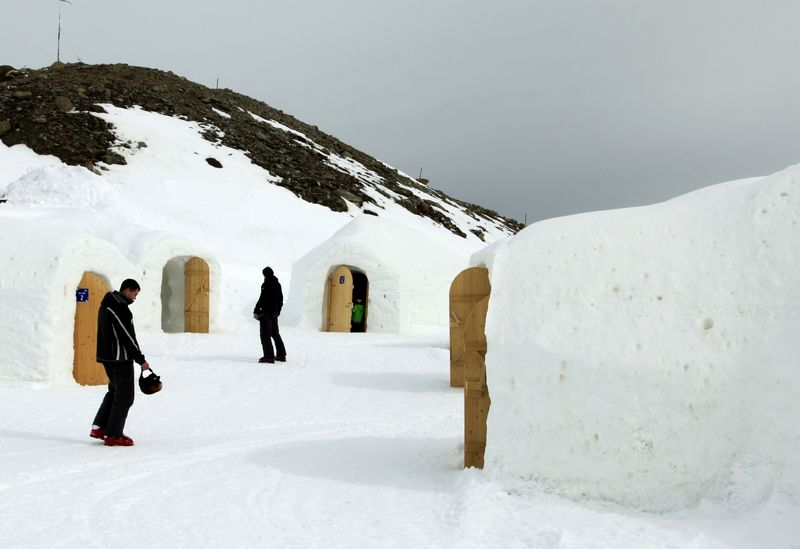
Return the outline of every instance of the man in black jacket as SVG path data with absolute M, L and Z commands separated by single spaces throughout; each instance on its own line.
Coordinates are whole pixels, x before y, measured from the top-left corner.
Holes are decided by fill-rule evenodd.
M 259 363 L 273 363 L 277 361 L 286 362 L 286 350 L 279 332 L 278 319 L 283 303 L 283 296 L 281 286 L 273 271 L 270 267 L 265 267 L 262 272 L 264 276 L 264 282 L 261 286 L 261 293 L 253 312 L 254 318 L 260 322 L 260 336 L 263 352 L 263 356 L 259 359 Z M 275 349 L 273 352 L 272 339 L 275 339 Z
M 107 292 L 101 303 L 98 316 L 97 349 L 96 361 L 102 364 L 109 379 L 108 390 L 95 417 L 90 436 L 94 438 L 103 439 L 106 446 L 133 446 L 133 440 L 122 433 L 129 410 L 134 400 L 134 381 L 133 362 L 140 364 L 142 372 L 150 367 L 140 349 L 136 337 L 129 305 L 134 302 L 140 291 L 140 285 L 133 279 L 126 279 L 122 283 L 119 291 Z

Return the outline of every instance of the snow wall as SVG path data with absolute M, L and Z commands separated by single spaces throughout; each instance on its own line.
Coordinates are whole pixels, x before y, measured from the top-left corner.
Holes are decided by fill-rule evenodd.
M 486 327 L 488 341 L 487 378 L 491 399 L 485 469 L 529 480 L 539 488 L 570 497 L 607 500 L 647 510 L 665 510 L 688 506 L 708 497 L 738 509 L 756 505 L 776 490 L 800 495 L 800 275 L 800 168 L 794 167 L 769 177 L 721 184 L 648 207 L 599 212 L 549 220 L 531 226 L 501 245 L 473 255 L 470 263 L 489 267 L 492 289 Z
M 461 255 L 432 239 L 402 224 L 368 215 L 363 215 L 356 218 L 294 264 L 289 294 L 283 316 L 287 323 L 318 330 L 324 329 L 327 277 L 342 264 L 367 275 L 369 286 L 367 309 L 368 315 L 368 328 L 369 332 L 404 333 L 425 326 L 449 326 L 449 287 L 454 277 L 467 266 L 468 257 Z

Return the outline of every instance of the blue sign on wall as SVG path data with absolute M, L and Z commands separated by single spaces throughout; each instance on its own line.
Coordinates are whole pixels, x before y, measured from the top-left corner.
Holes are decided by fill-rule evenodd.
M 88 302 L 89 298 L 89 289 L 87 288 L 78 288 L 76 291 L 76 301 L 79 302 Z
M 339 281 L 340 284 L 344 284 L 345 282 L 345 276 L 341 275 L 343 276 L 340 276 Z

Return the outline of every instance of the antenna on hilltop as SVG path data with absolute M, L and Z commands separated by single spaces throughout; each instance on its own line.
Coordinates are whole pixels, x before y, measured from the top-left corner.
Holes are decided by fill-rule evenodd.
M 58 25 L 57 48 L 57 62 L 60 62 L 60 49 L 61 27 L 61 3 L 67 3 L 71 5 L 73 4 L 69 0 L 58 0 Z
M 429 182 L 429 180 L 422 177 L 422 168 L 420 168 L 419 176 L 416 181 L 420 183 L 420 184 L 427 185 Z

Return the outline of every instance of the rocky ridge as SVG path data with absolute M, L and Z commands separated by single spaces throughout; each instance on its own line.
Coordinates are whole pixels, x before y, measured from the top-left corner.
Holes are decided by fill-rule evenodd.
M 253 162 L 282 179 L 278 183 L 306 201 L 326 206 L 334 211 L 347 211 L 347 202 L 357 205 L 366 213 L 376 214 L 375 200 L 368 191 L 376 191 L 393 200 L 414 214 L 430 218 L 456 234 L 465 236 L 440 205 L 443 201 L 461 209 L 477 220 L 500 227 L 510 233 L 518 232 L 523 226 L 488 209 L 451 198 L 419 181 L 413 179 L 310 125 L 264 103 L 228 89 L 211 89 L 169 72 L 125 65 L 91 65 L 77 64 L 58 64 L 36 70 L 0 66 L 0 139 L 8 146 L 24 144 L 39 154 L 56 156 L 67 164 L 81 166 L 99 173 L 109 164 L 125 164 L 125 158 L 117 152 L 118 148 L 147 145 L 118 142 L 110 124 L 91 113 L 103 111 L 102 103 L 124 108 L 138 106 L 146 110 L 197 122 L 203 127 L 205 139 L 246 152 Z M 366 168 L 369 177 L 341 167 L 342 162 Z M 220 160 L 209 158 L 209 164 L 222 168 Z M 476 229 L 474 233 L 482 239 L 482 230 Z

